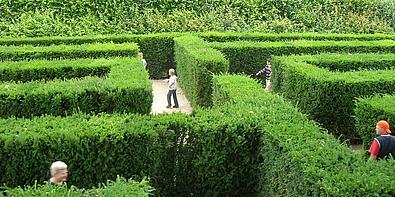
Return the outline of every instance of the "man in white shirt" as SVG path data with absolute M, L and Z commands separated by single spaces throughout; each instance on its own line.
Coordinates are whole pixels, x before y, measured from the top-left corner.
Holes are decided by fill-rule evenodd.
M 167 96 L 168 105 L 165 107 L 170 108 L 171 108 L 171 96 L 173 96 L 174 104 L 173 108 L 179 108 L 179 106 L 176 93 L 177 85 L 177 76 L 175 74 L 175 70 L 173 69 L 169 69 L 169 73 L 170 77 L 168 81 L 169 84 L 168 85 L 169 90 Z

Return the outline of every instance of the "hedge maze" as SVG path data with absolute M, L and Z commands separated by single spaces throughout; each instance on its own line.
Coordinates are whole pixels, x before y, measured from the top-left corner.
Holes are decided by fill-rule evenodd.
M 394 196 L 394 172 L 388 169 L 395 165 L 394 161 L 368 162 L 365 154 L 352 152 L 342 141 L 362 138 L 366 148 L 373 137 L 375 122 L 379 119 L 388 119 L 391 125 L 395 124 L 394 94 L 395 80 L 395 35 L 279 34 L 200 33 L 196 34 L 160 34 L 140 36 L 114 36 L 22 39 L 2 39 L 1 59 L 6 60 L 0 64 L 0 78 L 2 82 L 0 91 L 1 113 L 0 126 L 0 182 L 12 187 L 47 180 L 50 161 L 63 160 L 70 164 L 70 184 L 83 188 L 89 188 L 108 179 L 115 180 L 117 175 L 139 179 L 148 176 L 157 196 L 308 196 Z M 168 68 L 176 66 L 180 84 L 195 109 L 192 115 L 175 114 L 154 116 L 148 115 L 152 101 L 151 87 L 147 77 L 161 78 Z M 250 76 L 263 67 L 267 57 L 273 58 L 273 93 L 264 92 L 261 84 Z M 138 51 L 143 51 L 152 68 L 147 72 L 135 56 Z M 74 58 L 99 58 L 95 59 L 78 59 Z

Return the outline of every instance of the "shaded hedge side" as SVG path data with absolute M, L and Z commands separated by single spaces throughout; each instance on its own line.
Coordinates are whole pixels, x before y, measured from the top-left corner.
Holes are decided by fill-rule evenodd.
M 304 62 L 303 57 L 283 57 L 274 57 L 273 73 L 277 73 L 273 77 L 273 90 L 282 93 L 285 97 L 295 104 L 304 112 L 308 114 L 313 119 L 322 124 L 322 126 L 337 136 L 342 136 L 348 139 L 354 139 L 359 137 L 355 130 L 354 110 L 355 106 L 354 100 L 359 97 L 372 95 L 375 93 L 391 93 L 395 92 L 394 70 L 365 70 L 350 72 L 331 72 L 326 68 L 320 68 Z M 373 60 L 381 58 L 379 57 L 370 56 Z M 331 63 L 343 62 L 339 59 Z M 379 64 L 379 61 L 372 66 Z M 278 84 L 279 80 L 282 83 Z
M 228 63 L 220 52 L 209 47 L 207 45 L 202 39 L 192 36 L 184 36 L 175 38 L 175 60 L 177 64 L 177 72 L 179 75 L 179 81 L 182 88 L 193 107 L 202 106 L 207 107 L 212 105 L 211 97 L 212 89 L 212 74 L 215 73 L 227 72 L 228 68 Z

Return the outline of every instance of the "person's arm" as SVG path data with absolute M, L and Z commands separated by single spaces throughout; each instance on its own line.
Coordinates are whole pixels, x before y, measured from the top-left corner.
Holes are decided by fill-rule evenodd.
M 375 138 L 372 143 L 369 150 L 370 154 L 370 158 L 368 159 L 372 160 L 376 160 L 377 158 L 377 156 L 379 152 L 380 145 L 376 138 Z
M 264 69 L 259 70 L 256 74 L 256 76 L 257 76 L 264 72 Z
M 376 160 L 377 159 L 377 155 L 375 155 L 371 154 L 369 159 L 372 160 Z

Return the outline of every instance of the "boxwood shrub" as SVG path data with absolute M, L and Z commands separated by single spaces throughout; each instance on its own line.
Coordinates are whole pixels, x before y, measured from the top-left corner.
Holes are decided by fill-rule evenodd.
M 362 41 L 381 40 L 395 40 L 395 36 L 390 34 L 352 34 L 318 33 L 309 32 L 299 33 L 281 33 L 275 34 L 271 33 L 251 32 L 204 32 L 199 34 L 205 41 L 214 42 L 221 42 L 244 41 L 250 41 L 259 42 L 268 41 L 275 42 L 295 40 L 314 40 L 319 41 L 328 40 L 335 41 L 358 40 Z
M 386 120 L 389 122 L 391 131 L 395 132 L 394 128 L 395 120 L 395 95 L 376 95 L 372 97 L 362 98 L 357 99 L 356 104 L 355 110 L 356 130 L 361 137 L 363 142 L 364 149 L 369 149 L 372 141 L 375 136 L 375 131 L 376 123 L 380 120 Z
M 21 61 L 15 62 L 11 61 L 1 62 L 0 65 L 0 81 L 5 82 L 10 82 L 12 81 L 25 83 L 26 82 L 40 80 L 44 80 L 46 81 L 56 79 L 64 79 L 81 78 L 87 76 L 93 76 L 104 77 L 110 72 L 111 68 L 109 65 L 105 65 L 104 63 L 97 60 L 87 59 L 82 59 L 77 61 L 73 60 L 63 60 L 51 61 L 43 60 Z
M 20 187 L 12 189 L 7 189 L 2 193 L 0 193 L 0 196 L 17 196 L 21 197 L 42 196 L 62 197 L 66 196 L 70 197 L 93 196 L 120 197 L 118 196 L 131 197 L 137 196 L 146 197 L 153 195 L 154 188 L 150 186 L 148 181 L 145 179 L 139 182 L 131 179 L 127 180 L 121 177 L 117 177 L 116 181 L 110 181 L 110 180 L 105 183 L 101 184 L 96 188 L 88 189 L 79 189 L 75 187 L 71 186 L 72 187 L 62 186 L 54 187 L 47 184 L 43 184 L 41 185 L 36 183 L 32 186 Z
M 19 61 L 20 60 L 43 59 L 59 59 L 82 58 L 89 58 L 112 57 L 122 56 L 129 57 L 133 57 L 137 56 L 138 48 L 137 44 L 133 43 L 112 44 L 112 43 L 98 43 L 94 44 L 68 45 L 40 46 L 33 46 L 29 45 L 19 46 L 0 46 L 0 60 L 4 61 L 5 60 Z
M 228 68 L 228 62 L 220 52 L 209 47 L 207 45 L 202 39 L 192 36 L 184 36 L 175 38 L 175 57 L 177 65 L 177 72 L 179 76 L 180 84 L 188 99 L 194 107 L 201 106 L 207 107 L 212 105 L 211 96 L 212 88 L 211 90 L 212 82 L 212 74 L 215 73 L 227 72 Z
M 254 77 L 256 72 L 264 67 L 267 59 L 273 56 L 300 54 L 336 53 L 368 53 L 372 52 L 387 53 L 395 53 L 395 41 L 391 40 L 365 41 L 322 41 L 300 40 L 295 41 L 277 42 L 249 42 L 245 41 L 229 42 L 214 42 L 207 44 L 210 46 L 222 52 L 229 62 L 229 73 L 244 73 L 253 77 Z
M 363 154 L 354 153 L 331 135 L 327 133 L 314 122 L 310 120 L 297 109 L 278 95 L 266 93 L 260 89 L 258 84 L 248 77 L 240 76 L 225 75 L 223 76 L 214 76 L 213 82 L 216 88 L 213 95 L 219 95 L 218 104 L 214 110 L 226 117 L 230 116 L 239 117 L 239 122 L 252 125 L 260 131 L 261 139 L 259 150 L 262 159 L 259 165 L 258 194 L 255 196 L 391 196 L 395 194 L 393 178 L 395 172 L 387 170 L 395 165 L 395 161 L 369 162 Z
M 167 77 L 167 71 L 169 68 L 174 66 L 174 43 L 173 38 L 181 34 L 178 33 L 162 33 L 158 34 L 130 35 L 94 35 L 90 36 L 54 37 L 45 37 L 23 38 L 0 38 L 0 45 L 12 45 L 16 46 L 21 45 L 46 46 L 55 45 L 78 45 L 92 43 L 108 43 L 106 42 L 120 43 L 133 42 L 138 44 L 140 50 L 144 53 L 144 57 L 147 61 L 149 65 L 150 78 L 158 79 Z
M 167 197 L 175 194 L 175 180 L 177 171 L 176 166 L 182 166 L 176 162 L 177 146 L 177 136 L 183 136 L 178 132 L 185 132 L 184 128 L 189 118 L 183 115 L 161 116 L 152 116 L 104 114 L 92 116 L 81 114 L 75 114 L 64 118 L 51 116 L 35 117 L 31 119 L 0 119 L 0 157 L 1 161 L 0 166 L 0 182 L 9 187 L 13 187 L 25 185 L 33 185 L 36 180 L 40 183 L 49 180 L 49 167 L 52 161 L 61 160 L 68 164 L 69 174 L 68 184 L 83 188 L 90 188 L 108 180 L 115 180 L 118 175 L 124 177 L 132 177 L 136 180 L 140 180 L 144 177 L 148 176 L 157 193 Z
M 320 56 L 317 56 L 293 56 L 275 57 L 273 73 L 277 73 L 273 75 L 273 85 L 274 91 L 280 92 L 295 104 L 312 118 L 322 124 L 322 126 L 337 136 L 342 136 L 348 139 L 360 138 L 355 131 L 354 109 L 355 105 L 354 100 L 358 97 L 372 95 L 376 93 L 391 93 L 395 92 L 395 87 L 394 70 L 390 69 L 386 70 L 366 70 L 342 72 L 332 72 L 327 68 L 315 66 L 313 60 L 311 64 L 304 62 Z M 361 62 L 357 55 L 355 60 L 341 58 L 339 55 L 334 54 L 332 55 L 325 55 L 327 63 L 331 58 L 330 65 L 335 65 L 339 62 L 349 61 L 352 62 Z M 370 55 L 366 54 L 366 59 L 379 60 L 381 56 Z M 377 61 L 370 67 L 373 68 L 382 61 Z M 377 66 L 382 69 L 385 66 Z M 395 56 L 392 56 L 392 61 L 394 60 Z M 347 57 L 352 55 L 343 55 Z
M 5 63 L 10 66 L 26 65 L 23 67 L 31 67 L 37 65 L 47 68 L 57 65 L 67 64 L 70 65 L 86 65 L 91 68 L 94 65 L 99 66 L 111 71 L 105 77 L 90 76 L 68 80 L 58 79 L 51 81 L 46 80 L 38 81 L 32 81 L 27 83 L 5 82 L 0 84 L 1 88 L 0 93 L 0 116 L 4 118 L 12 116 L 19 117 L 24 117 L 39 116 L 43 114 L 48 114 L 64 116 L 79 111 L 87 113 L 114 112 L 120 113 L 125 112 L 147 114 L 150 112 L 153 99 L 151 84 L 147 77 L 147 73 L 143 68 L 140 61 L 134 58 L 116 58 L 111 60 L 103 59 L 91 60 L 93 59 L 62 61 L 47 61 L 16 63 Z M 53 77 L 52 73 L 44 69 L 33 71 L 33 75 L 25 76 L 25 79 L 30 79 L 37 72 L 42 76 L 49 74 L 48 78 Z M 58 73 L 62 75 L 66 73 Z

